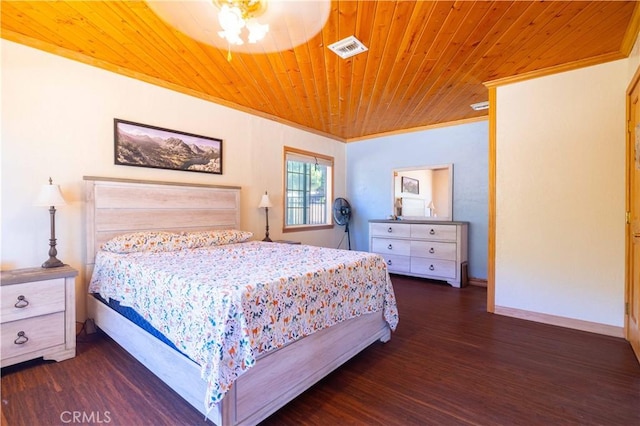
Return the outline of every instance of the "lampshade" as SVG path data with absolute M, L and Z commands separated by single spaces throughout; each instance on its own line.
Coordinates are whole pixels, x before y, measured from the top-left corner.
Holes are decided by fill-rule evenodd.
M 50 177 L 48 185 L 43 185 L 37 198 L 33 205 L 38 206 L 47 206 L 45 207 L 65 205 L 66 202 L 60 190 L 59 185 L 53 185 Z
M 433 201 L 432 201 L 428 204 L 427 208 L 431 209 L 435 209 L 435 207 Z
M 269 208 L 273 207 L 273 206 L 266 191 L 265 193 L 262 197 L 259 205 L 258 208 Z

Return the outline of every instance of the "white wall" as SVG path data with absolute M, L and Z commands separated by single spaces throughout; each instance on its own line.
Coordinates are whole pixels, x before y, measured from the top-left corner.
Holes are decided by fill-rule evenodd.
M 627 59 L 499 87 L 497 91 L 496 273 L 495 284 L 495 307 L 505 307 L 621 327 L 624 319 L 625 140 L 625 93 L 628 82 Z
M 345 144 L 333 140 L 96 68 L 14 43 L 2 40 L 0 46 L 2 53 L 1 206 L 0 258 L 2 270 L 38 266 L 48 258 L 49 218 L 47 209 L 32 205 L 40 186 L 50 177 L 60 185 L 69 205 L 59 208 L 56 217 L 56 231 L 58 242 L 58 258 L 82 271 L 84 238 L 83 199 L 83 175 L 241 186 L 242 228 L 254 232 L 256 239 L 264 238 L 265 212 L 257 207 L 262 193 L 267 189 L 276 207 L 270 210 L 270 236 L 274 239 L 295 239 L 309 244 L 336 247 L 343 233 L 339 226 L 335 230 L 281 234 L 282 216 L 283 146 L 287 145 L 332 156 L 335 160 L 335 196 L 345 194 Z M 121 119 L 223 139 L 223 175 L 153 169 L 113 165 L 113 118 Z M 77 283 L 79 321 L 84 317 L 84 283 L 81 276 Z

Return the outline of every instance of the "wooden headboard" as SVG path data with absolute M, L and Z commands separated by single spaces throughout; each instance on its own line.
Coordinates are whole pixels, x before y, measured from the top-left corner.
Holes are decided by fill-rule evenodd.
M 86 248 L 86 256 L 85 267 L 92 271 L 96 253 L 102 244 L 117 235 L 131 232 L 161 230 L 173 231 L 219 229 L 240 229 L 240 187 L 162 182 L 94 177 L 84 177 L 85 184 Z

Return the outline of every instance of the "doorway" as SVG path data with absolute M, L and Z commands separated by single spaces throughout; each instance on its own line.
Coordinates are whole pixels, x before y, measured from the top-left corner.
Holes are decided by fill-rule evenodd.
M 626 280 L 625 303 L 625 336 L 632 346 L 636 356 L 640 362 L 640 226 L 640 95 L 640 69 L 639 67 L 627 91 L 627 127 L 626 172 L 626 238 Z

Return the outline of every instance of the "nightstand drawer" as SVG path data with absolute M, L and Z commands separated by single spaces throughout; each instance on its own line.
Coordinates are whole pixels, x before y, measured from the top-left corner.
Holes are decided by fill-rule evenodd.
M 2 355 L 3 359 L 45 349 L 53 346 L 60 345 L 65 343 L 65 316 L 64 311 L 52 314 L 35 317 L 17 321 L 7 322 L 2 325 L 1 338 Z M 76 336 L 70 336 L 71 339 Z
M 8 322 L 61 311 L 65 311 L 65 282 L 64 278 L 21 283 L 20 284 L 4 285 L 0 287 L 0 314 L 2 323 Z

